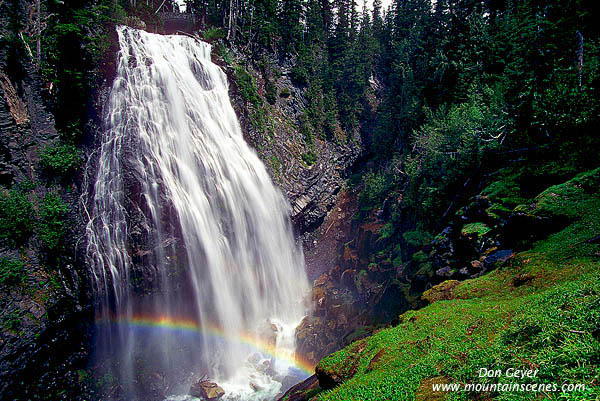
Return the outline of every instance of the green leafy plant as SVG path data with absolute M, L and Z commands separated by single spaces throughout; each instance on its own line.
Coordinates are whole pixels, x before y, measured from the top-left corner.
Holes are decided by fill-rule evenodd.
M 58 194 L 52 193 L 48 193 L 43 200 L 41 207 L 40 213 L 39 234 L 41 239 L 48 250 L 53 251 L 59 251 L 64 244 L 64 239 L 66 232 L 66 223 L 65 219 L 69 210 Z
M 40 165 L 47 173 L 64 176 L 75 171 L 80 165 L 82 160 L 81 153 L 74 145 L 64 143 L 56 145 L 50 145 L 43 150 L 40 156 Z
M 23 282 L 25 277 L 24 272 L 24 265 L 22 261 L 6 257 L 2 257 L 4 258 L 0 258 L 0 284 L 5 285 L 15 285 L 19 284 Z
M 254 77 L 243 67 L 239 65 L 234 65 L 234 77 L 239 91 L 242 97 L 245 101 L 254 105 L 255 106 L 259 106 L 262 102 L 260 97 L 258 91 Z
M 265 84 L 265 97 L 268 103 L 272 105 L 276 104 L 277 96 L 277 88 L 273 81 L 269 80 L 267 80 Z
M 226 37 L 226 31 L 223 29 L 215 27 L 209 27 L 204 31 L 202 35 L 204 39 L 209 41 L 223 39 Z
M 311 151 L 303 153 L 302 156 L 302 160 L 309 166 L 314 164 L 317 160 L 317 156 L 314 151 L 311 150 Z
M 14 247 L 20 246 L 26 243 L 33 231 L 34 227 L 34 210 L 33 205 L 24 193 L 13 189 L 9 191 L 0 190 L 0 239 L 4 240 L 10 245 Z

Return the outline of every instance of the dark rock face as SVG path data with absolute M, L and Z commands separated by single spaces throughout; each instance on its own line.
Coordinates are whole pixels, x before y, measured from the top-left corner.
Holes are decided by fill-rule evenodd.
M 320 389 L 318 380 L 316 374 L 308 378 L 302 382 L 297 384 L 288 390 L 283 396 L 279 398 L 280 400 L 297 401 L 308 401 L 310 398 L 312 393 L 317 390 Z
M 260 97 L 265 96 L 265 87 L 267 80 L 273 80 L 278 95 L 272 106 L 265 99 L 263 107 L 269 122 L 268 127 L 261 130 L 254 125 L 247 105 L 239 93 L 234 79 L 230 79 L 230 95 L 247 141 L 255 148 L 269 171 L 271 176 L 287 197 L 292 207 L 291 213 L 293 222 L 300 233 L 312 232 L 319 226 L 335 203 L 348 169 L 354 165 L 362 151 L 361 138 L 358 132 L 340 133 L 343 137 L 325 140 L 320 137 L 320 133 L 315 133 L 312 143 L 308 142 L 301 130 L 301 119 L 307 108 L 306 87 L 294 83 L 291 78 L 292 60 L 280 60 L 274 56 L 264 56 L 273 69 L 279 71 L 276 79 L 257 69 L 249 71 L 255 77 Z M 301 156 L 312 151 L 316 157 L 316 161 L 309 165 Z M 232 69 L 227 69 L 228 75 L 233 78 Z M 236 56 L 245 59 L 241 54 Z
M 0 49 L 0 186 L 0 192 L 10 188 L 20 190 L 38 212 L 42 200 L 49 191 L 57 193 L 70 210 L 67 222 L 67 246 L 60 256 L 60 264 L 46 251 L 41 240 L 35 232 L 17 251 L 11 244 L 0 242 L 0 257 L 23 262 L 22 282 L 0 284 L 0 399 L 13 400 L 48 399 L 76 400 L 84 386 L 80 374 L 87 363 L 88 347 L 93 319 L 88 292 L 85 282 L 85 268 L 80 257 L 76 258 L 75 242 L 82 234 L 84 226 L 78 217 L 80 191 L 75 178 L 60 187 L 50 188 L 45 185 L 48 179 L 39 169 L 39 155 L 43 148 L 55 142 L 59 136 L 54 127 L 54 119 L 46 104 L 47 91 L 29 58 L 17 59 L 8 53 L 8 47 Z M 18 13 L 26 29 L 32 26 L 31 15 L 32 2 L 21 0 L 0 3 L 0 34 L 4 37 L 8 32 L 7 16 L 11 13 Z
M 314 248 L 318 250 L 322 242 L 331 247 L 335 243 L 336 254 L 331 262 L 334 266 L 314 280 L 312 291 L 312 313 L 303 320 L 297 329 L 298 352 L 311 362 L 316 363 L 325 356 L 371 333 L 376 325 L 390 321 L 398 310 L 406 308 L 408 284 L 403 273 L 399 276 L 401 280 L 396 280 L 397 271 L 389 260 L 380 260 L 371 264 L 369 257 L 385 246 L 385 241 L 380 238 L 379 231 L 382 225 L 377 223 L 349 224 L 352 219 L 356 205 L 349 199 L 338 204 L 318 232 L 320 236 Z M 323 256 L 310 250 L 306 254 L 309 266 L 314 263 L 313 258 Z M 344 192 L 341 199 L 352 196 Z M 339 213 L 343 205 L 346 213 Z

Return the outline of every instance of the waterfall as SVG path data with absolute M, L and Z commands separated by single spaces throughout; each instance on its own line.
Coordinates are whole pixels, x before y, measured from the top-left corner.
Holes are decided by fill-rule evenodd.
M 255 152 L 246 144 L 228 95 L 227 78 L 221 68 L 210 61 L 210 45 L 186 36 L 164 36 L 124 27 L 117 27 L 120 49 L 116 76 L 106 106 L 104 135 L 94 163 L 95 171 L 86 204 L 90 220 L 87 227 L 88 259 L 99 304 L 98 354 L 110 361 L 126 399 L 145 399 L 142 374 L 157 375 L 164 386 L 165 395 L 184 397 L 191 383 L 203 375 L 217 382 L 226 390 L 225 399 L 273 399 L 282 388 L 282 377 L 297 374 L 299 363 L 293 361 L 295 328 L 307 312 L 302 300 L 308 290 L 301 247 L 294 242 L 288 203 L 272 182 Z M 146 246 L 143 250 L 133 247 L 141 242 Z

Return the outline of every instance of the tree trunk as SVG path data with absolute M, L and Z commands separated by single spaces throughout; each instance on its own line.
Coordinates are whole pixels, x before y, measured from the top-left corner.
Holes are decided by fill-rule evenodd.
M 233 0 L 230 0 L 229 5 L 229 15 L 228 26 L 227 35 L 226 39 L 229 41 L 231 37 L 232 33 L 232 22 L 234 9 L 233 4 Z
M 584 40 L 583 36 L 580 31 L 576 31 L 576 33 L 578 37 L 578 49 L 577 53 L 578 57 L 578 78 L 579 88 L 581 88 L 582 84 L 582 71 L 583 67 L 584 51 Z
M 37 10 L 37 18 L 36 29 L 37 33 L 36 48 L 36 59 L 38 68 L 40 68 L 41 64 L 41 4 L 40 6 L 41 0 L 36 0 Z

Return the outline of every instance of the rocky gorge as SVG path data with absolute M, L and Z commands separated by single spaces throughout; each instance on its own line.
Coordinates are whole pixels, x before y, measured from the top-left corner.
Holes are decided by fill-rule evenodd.
M 571 368 L 579 362 L 557 355 L 553 363 L 538 360 L 542 352 L 515 361 L 513 350 L 540 346 L 537 338 L 550 331 L 557 341 L 543 350 L 551 355 L 566 344 L 597 345 L 598 332 L 586 323 L 567 323 L 566 316 L 577 310 L 593 325 L 597 293 L 591 278 L 598 266 L 597 200 L 599 176 L 592 154 L 596 144 L 589 133 L 592 111 L 577 118 L 582 127 L 572 142 L 546 133 L 550 143 L 510 142 L 503 148 L 504 137 L 530 131 L 505 117 L 519 109 L 491 104 L 502 97 L 486 86 L 477 94 L 464 92 L 459 106 L 441 105 L 439 113 L 430 111 L 439 100 L 433 94 L 427 101 L 405 100 L 418 91 L 409 86 L 417 74 L 403 63 L 387 62 L 383 54 L 402 41 L 388 40 L 375 12 L 364 20 L 374 31 L 337 32 L 323 19 L 327 41 L 309 36 L 309 22 L 301 39 L 311 43 L 309 58 L 305 49 L 276 45 L 290 40 L 285 29 L 271 42 L 255 39 L 271 29 L 253 7 L 244 10 L 251 19 L 244 24 L 233 3 L 209 19 L 205 5 L 190 6 L 188 13 L 162 12 L 134 2 L 88 1 L 73 12 L 70 5 L 21 0 L 0 0 L 0 185 L 0 399 L 127 400 L 127 389 L 116 373 L 125 362 L 100 354 L 101 331 L 119 332 L 122 316 L 102 312 L 101 303 L 115 307 L 118 296 L 101 297 L 90 263 L 89 225 L 111 88 L 117 72 L 117 24 L 161 34 L 176 34 L 211 46 L 211 61 L 226 74 L 230 100 L 247 144 L 256 152 L 274 184 L 287 200 L 294 243 L 303 250 L 303 263 L 310 290 L 297 300 L 308 312 L 292 331 L 279 321 L 260 322 L 261 339 L 244 332 L 239 338 L 258 351 L 242 362 L 270 379 L 248 381 L 257 398 L 273 382 L 280 390 L 267 397 L 280 400 L 435 399 L 429 384 L 472 380 L 467 371 L 488 339 L 495 363 L 559 366 L 567 381 L 582 380 L 597 392 L 588 370 L 598 366 L 594 353 L 579 372 Z M 159 217 L 144 190 L 132 148 L 122 154 L 123 207 L 127 230 L 124 252 L 131 261 L 126 285 L 141 311 L 157 299 L 179 300 L 190 293 L 188 240 L 162 177 L 156 180 Z M 175 363 L 170 372 L 153 365 L 160 348 L 139 341 L 154 352 L 130 358 L 141 400 L 170 400 L 176 384 L 171 375 L 190 385 L 189 396 L 210 400 L 228 396 L 227 380 L 211 377 L 210 363 L 193 373 L 187 363 Z M 127 323 L 143 337 L 153 329 L 159 338 L 170 327 L 218 344 L 232 340 L 218 324 L 204 330 L 197 320 L 183 318 L 199 307 L 189 306 L 180 317 L 129 312 Z M 334 84 L 338 99 L 325 92 L 328 74 L 319 63 L 351 66 L 372 35 L 380 44 L 367 67 Z M 347 96 L 340 87 L 354 79 L 363 84 L 354 125 L 348 123 Z M 338 36 L 358 41 L 348 58 L 334 59 Z M 595 108 L 584 82 L 576 109 Z M 295 356 L 277 353 L 278 340 L 292 338 Z M 276 371 L 276 360 L 291 360 L 295 371 L 287 376 Z M 449 83 L 441 79 L 420 88 L 424 98 Z M 482 18 L 514 18 L 486 4 Z M 183 361 L 190 349 L 184 340 L 173 358 Z M 384 136 L 398 129 L 406 134 L 388 141 Z M 446 343 L 456 364 L 442 357 Z M 422 109 L 421 125 L 411 126 L 406 120 L 416 119 Z M 584 287 L 563 290 L 569 280 Z M 422 11 L 431 18 L 442 18 L 446 14 Z M 549 99 L 561 91 L 550 88 L 544 94 Z M 532 315 L 543 309 L 545 304 L 551 316 Z M 248 31 L 249 42 L 234 36 Z M 222 356 L 217 351 L 209 355 L 216 363 Z M 556 331 L 538 322 L 555 322 Z M 495 139 L 463 136 L 491 134 Z M 307 21 L 315 17 L 305 4 Z M 498 326 L 499 338 L 487 330 Z M 553 302 L 564 296 L 564 307 Z M 556 109 L 552 119 L 566 114 Z M 156 256 L 167 250 L 163 263 Z M 385 25 L 401 24 L 399 17 Z M 200 78 L 207 74 L 192 68 Z

